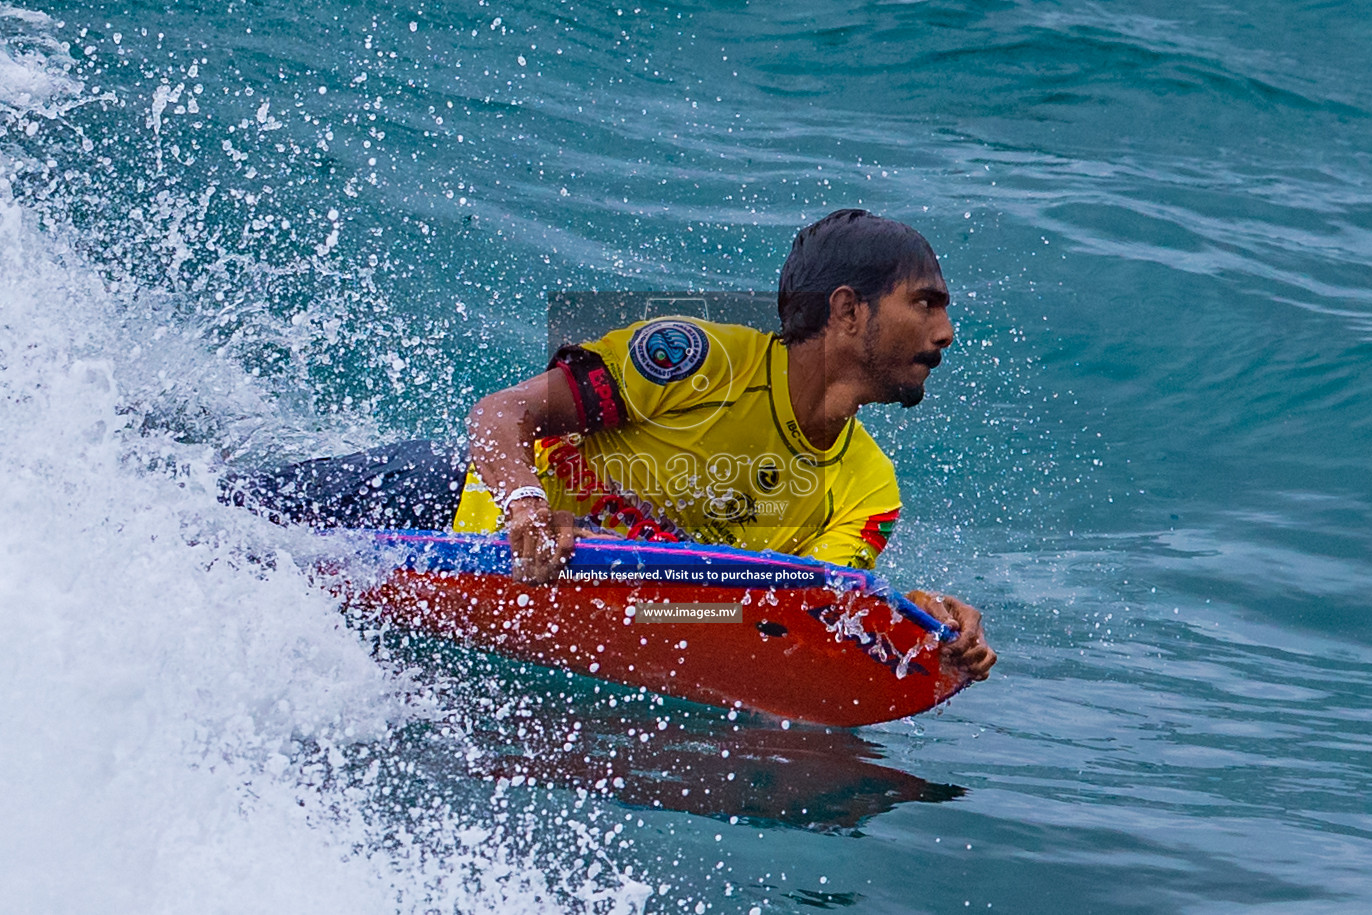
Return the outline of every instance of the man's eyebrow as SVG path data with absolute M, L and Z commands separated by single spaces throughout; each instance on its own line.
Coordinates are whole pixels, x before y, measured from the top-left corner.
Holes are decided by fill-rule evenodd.
M 946 307 L 950 301 L 950 296 L 945 290 L 930 286 L 916 288 L 911 294 L 913 299 L 917 301 L 922 300 L 928 301 L 932 307 Z

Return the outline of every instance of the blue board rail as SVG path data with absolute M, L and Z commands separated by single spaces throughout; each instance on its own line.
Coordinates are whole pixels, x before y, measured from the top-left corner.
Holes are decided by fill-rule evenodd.
M 586 538 L 578 540 L 574 553 L 559 577 L 563 581 L 577 582 L 610 579 L 639 579 L 701 585 L 746 587 L 756 589 L 823 587 L 837 591 L 855 590 L 885 600 L 897 612 L 947 643 L 957 637 L 957 631 L 934 618 L 882 578 L 870 572 L 773 551 L 751 551 L 731 547 Z M 362 532 L 372 537 L 377 548 L 389 554 L 398 549 L 404 553 L 400 566 L 414 570 L 512 575 L 510 546 L 505 536 L 414 530 L 374 530 Z

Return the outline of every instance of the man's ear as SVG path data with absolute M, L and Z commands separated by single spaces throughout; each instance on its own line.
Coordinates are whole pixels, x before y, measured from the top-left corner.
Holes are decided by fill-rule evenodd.
M 864 310 L 865 305 L 851 286 L 843 285 L 834 289 L 829 298 L 829 321 L 826 329 L 841 335 L 856 335 L 862 331 L 865 320 Z

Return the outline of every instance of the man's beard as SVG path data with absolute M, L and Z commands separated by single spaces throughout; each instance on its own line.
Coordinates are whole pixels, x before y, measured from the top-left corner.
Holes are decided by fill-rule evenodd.
M 889 398 L 882 402 L 891 403 L 898 403 L 904 408 L 911 408 L 919 404 L 925 396 L 925 389 L 922 383 L 911 385 L 897 385 L 892 388 Z
M 887 384 L 879 403 L 898 403 L 904 408 L 912 408 L 921 402 L 925 395 L 925 389 L 923 383 L 901 384 L 889 379 L 882 379 Z
M 875 320 L 869 326 L 864 342 L 864 356 L 868 370 L 877 378 L 882 390 L 877 403 L 898 403 L 904 408 L 912 408 L 921 402 L 926 394 L 923 382 L 903 383 L 896 379 L 889 365 L 879 364 L 875 354 L 874 343 L 878 330 Z M 941 363 L 941 351 L 935 349 L 918 354 L 913 361 L 923 364 L 932 370 Z

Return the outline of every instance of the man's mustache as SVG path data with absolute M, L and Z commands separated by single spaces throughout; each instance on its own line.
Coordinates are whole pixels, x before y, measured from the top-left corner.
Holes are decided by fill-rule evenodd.
M 940 350 L 933 350 L 918 354 L 913 361 L 926 366 L 930 369 L 936 368 L 942 362 L 942 355 Z

